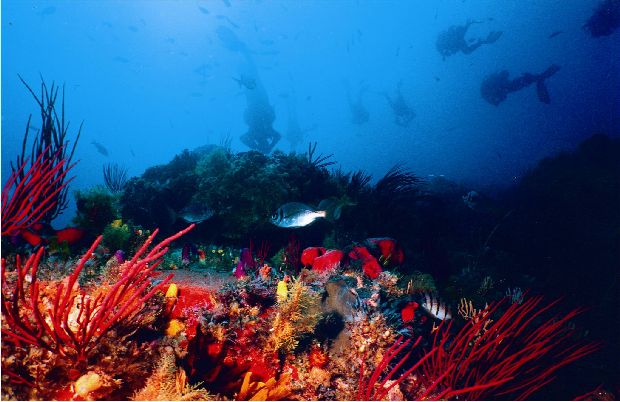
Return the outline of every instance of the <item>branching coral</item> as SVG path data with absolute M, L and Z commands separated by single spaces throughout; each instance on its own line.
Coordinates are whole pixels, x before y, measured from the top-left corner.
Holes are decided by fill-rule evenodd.
M 47 157 L 48 147 L 37 158 L 27 170 L 26 167 L 28 158 L 12 173 L 2 190 L 2 232 L 2 236 L 16 234 L 40 221 L 49 214 L 57 210 L 61 195 L 71 179 L 65 181 L 66 174 L 73 166 L 65 166 L 66 161 L 58 156 L 62 154 L 62 147 L 51 157 Z
M 419 344 L 421 337 L 418 337 L 411 347 L 409 351 L 403 356 L 397 362 L 383 378 L 379 384 L 379 379 L 384 371 L 389 367 L 394 359 L 411 343 L 412 339 L 405 340 L 402 335 L 394 343 L 384 354 L 382 359 L 371 374 L 369 378 L 365 380 L 365 368 L 364 363 L 366 359 L 364 356 L 360 370 L 357 400 L 382 400 L 388 393 L 393 388 L 397 386 L 407 378 L 410 374 L 414 372 L 430 357 L 437 351 L 433 349 L 416 362 L 414 365 L 402 373 L 396 380 L 392 380 L 393 377 L 403 365 L 411 355 L 413 349 Z M 433 389 L 429 387 L 419 400 L 424 400 L 426 395 Z
M 77 281 L 81 271 L 102 238 L 98 238 L 80 260 L 73 273 L 57 284 L 54 290 L 44 289 L 51 294 L 43 297 L 41 286 L 37 279 L 37 272 L 43 249 L 28 258 L 24 264 L 18 257 L 16 267 L 16 281 L 7 281 L 6 260 L 2 259 L 2 289 L 3 339 L 16 345 L 27 344 L 40 347 L 60 356 L 65 356 L 76 362 L 83 362 L 98 343 L 98 340 L 119 323 L 126 325 L 137 319 L 146 302 L 171 279 L 172 274 L 149 290 L 153 270 L 158 266 L 162 256 L 167 252 L 167 245 L 193 228 L 193 225 L 160 242 L 147 252 L 157 233 L 155 230 L 131 259 L 124 264 L 120 278 L 112 286 L 90 290 L 78 290 Z
M 55 201 L 52 208 L 47 209 L 41 217 L 41 221 L 49 223 L 63 211 L 68 206 L 67 195 L 67 184 L 65 180 L 67 172 L 73 165 L 71 161 L 80 136 L 82 125 L 80 125 L 72 148 L 70 150 L 67 138 L 69 122 L 65 120 L 64 97 L 64 87 L 63 85 L 60 111 L 56 106 L 59 89 L 54 83 L 48 88 L 44 81 L 41 82 L 41 95 L 37 96 L 29 85 L 19 76 L 21 81 L 34 98 L 39 107 L 41 116 L 41 127 L 38 131 L 33 143 L 30 158 L 31 162 L 41 159 L 54 167 L 54 174 L 47 178 L 46 193 L 50 194 L 54 193 Z M 17 158 L 15 166 L 11 163 L 12 172 L 16 175 L 16 183 L 21 183 L 26 177 L 26 172 L 23 168 L 27 163 L 26 150 L 31 118 L 29 118 L 22 145 L 22 153 Z
M 543 297 L 533 297 L 521 304 L 513 304 L 489 326 L 485 318 L 497 310 L 501 303 L 480 312 L 481 318 L 469 320 L 463 329 L 453 337 L 448 335 L 449 327 L 443 331 L 437 331 L 433 347 L 437 351 L 424 363 L 422 371 L 427 379 L 435 381 L 442 390 L 433 398 L 440 399 L 448 399 L 461 396 L 469 400 L 504 397 L 519 399 L 525 399 L 545 385 L 553 380 L 555 372 L 560 368 L 598 349 L 598 344 L 582 344 L 569 342 L 572 333 L 566 324 L 583 311 L 579 309 L 570 311 L 567 315 L 545 319 L 541 317 L 558 302 L 556 301 L 546 305 L 541 304 Z
M 118 193 L 122 192 L 124 187 L 127 182 L 127 168 L 121 166 L 117 164 L 108 164 L 103 167 L 103 172 L 104 182 L 106 186 L 111 193 Z

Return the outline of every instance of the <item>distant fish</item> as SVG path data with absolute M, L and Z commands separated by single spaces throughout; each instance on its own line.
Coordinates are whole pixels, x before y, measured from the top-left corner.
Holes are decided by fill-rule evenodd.
M 198 6 L 198 8 L 202 14 L 208 15 L 210 13 L 208 9 L 202 6 Z
M 45 8 L 38 13 L 42 17 L 51 15 L 55 13 L 56 11 L 56 7 L 52 6 L 50 6 Z
M 130 149 L 130 152 L 133 157 L 135 157 L 136 156 L 134 150 L 132 149 Z
M 106 157 L 109 156 L 108 150 L 101 144 L 95 141 L 92 141 L 91 144 L 94 145 L 98 152 Z
M 211 71 L 212 67 L 210 66 L 212 65 L 203 63 L 193 70 L 193 72 L 199 75 L 205 80 L 210 69 Z
M 214 216 L 215 212 L 211 209 L 202 204 L 194 202 L 189 202 L 191 203 L 180 211 L 179 216 L 184 220 L 189 223 L 200 223 L 204 221 L 209 219 Z
M 555 37 L 565 32 L 560 30 L 559 31 L 555 31 L 551 33 L 548 37 L 550 39 Z
M 239 28 L 239 25 L 238 25 L 232 21 L 229 17 L 222 15 L 217 15 L 216 18 L 218 19 L 227 21 L 230 25 L 237 29 Z
M 244 87 L 249 90 L 252 90 L 256 88 L 257 84 L 255 79 L 243 75 L 239 78 L 237 78 L 233 77 L 232 79 L 238 83 L 240 87 Z
M 421 306 L 424 310 L 435 318 L 441 320 L 449 320 L 452 318 L 451 313 L 448 307 L 434 295 L 430 295 L 425 292 L 423 301 Z
M 265 40 L 261 40 L 260 43 L 264 45 L 270 46 L 274 44 L 275 42 L 273 40 L 269 39 L 263 39 Z
M 127 28 L 132 32 L 136 33 L 138 32 L 138 28 L 136 26 L 132 25 L 131 25 Z
M 296 202 L 287 203 L 281 206 L 271 217 L 271 221 L 274 225 L 285 228 L 295 228 L 304 227 L 312 223 L 316 220 L 320 218 L 331 220 L 339 219 L 343 203 L 332 199 L 327 199 L 322 201 L 316 209 L 302 203 Z
M 114 57 L 113 61 L 123 63 L 127 63 L 130 61 L 126 58 L 121 56 L 118 56 Z
M 229 0 L 222 0 L 222 1 L 225 5 L 227 7 L 231 7 L 231 4 Z

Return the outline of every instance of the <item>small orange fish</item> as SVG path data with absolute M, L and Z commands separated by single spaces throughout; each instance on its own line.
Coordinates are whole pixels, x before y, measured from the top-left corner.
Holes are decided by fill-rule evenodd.
M 69 227 L 64 229 L 58 230 L 56 232 L 57 241 L 59 244 L 66 241 L 70 245 L 74 244 L 80 240 L 81 240 L 84 235 L 84 231 L 82 229 Z

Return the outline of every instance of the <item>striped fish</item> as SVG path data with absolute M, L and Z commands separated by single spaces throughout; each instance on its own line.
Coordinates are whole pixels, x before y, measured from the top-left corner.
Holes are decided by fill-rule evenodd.
M 434 295 L 431 295 L 425 292 L 422 304 L 422 308 L 431 315 L 437 319 L 442 320 L 449 320 L 452 318 L 451 313 L 449 307 L 438 298 Z

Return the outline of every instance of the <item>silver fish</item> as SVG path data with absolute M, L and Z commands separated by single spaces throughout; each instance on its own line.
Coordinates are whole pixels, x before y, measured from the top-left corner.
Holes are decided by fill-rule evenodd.
M 434 317 L 440 320 L 451 320 L 451 313 L 448 307 L 436 297 L 425 293 L 424 298 L 422 304 L 422 308 Z
M 283 205 L 272 215 L 271 220 L 272 223 L 277 226 L 287 228 L 295 228 L 307 226 L 319 218 L 326 218 L 327 214 L 327 210 L 317 210 L 305 204 L 296 202 L 291 202 Z
M 212 217 L 215 213 L 213 210 L 201 204 L 195 202 L 191 202 L 191 203 L 181 210 L 179 214 L 180 217 L 189 223 L 200 223 Z

